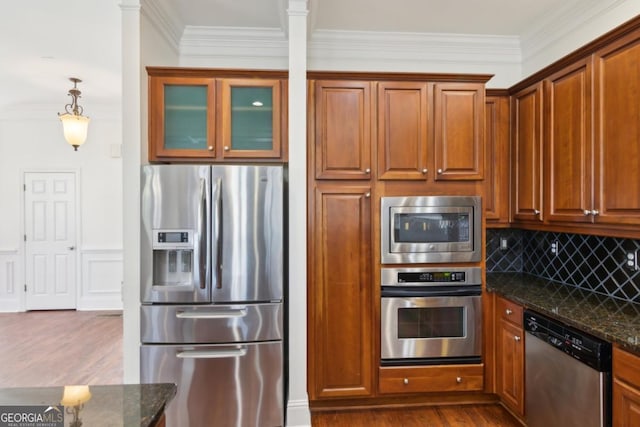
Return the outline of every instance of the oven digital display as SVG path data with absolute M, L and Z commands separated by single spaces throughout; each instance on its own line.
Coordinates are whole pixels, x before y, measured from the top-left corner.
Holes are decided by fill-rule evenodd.
M 416 339 L 465 337 L 464 307 L 415 307 L 413 308 L 398 308 L 397 331 L 399 339 Z
M 440 272 L 397 272 L 397 279 L 398 283 L 420 283 L 443 282 L 465 282 L 466 277 L 464 272 L 459 272 L 444 271 Z

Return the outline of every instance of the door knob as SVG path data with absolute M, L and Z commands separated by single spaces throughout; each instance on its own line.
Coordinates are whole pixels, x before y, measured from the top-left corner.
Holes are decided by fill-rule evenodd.
M 75 246 L 69 246 L 68 249 L 72 251 L 75 250 Z

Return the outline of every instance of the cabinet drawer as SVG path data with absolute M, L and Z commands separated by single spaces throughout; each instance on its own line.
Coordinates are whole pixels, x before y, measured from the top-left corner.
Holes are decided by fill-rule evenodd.
M 450 365 L 410 367 L 382 367 L 379 371 L 379 390 L 380 394 L 391 393 L 441 392 L 446 391 L 479 391 L 483 389 L 483 364 L 474 364 L 472 365 Z
M 496 306 L 496 312 L 500 317 L 500 318 L 517 326 L 522 327 L 523 325 L 523 308 L 519 305 L 501 297 L 497 297 Z

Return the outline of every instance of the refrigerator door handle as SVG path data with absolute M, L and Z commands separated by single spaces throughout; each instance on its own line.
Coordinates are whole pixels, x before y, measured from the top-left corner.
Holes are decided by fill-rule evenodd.
M 176 318 L 185 319 L 216 319 L 239 318 L 244 317 L 248 314 L 246 308 L 239 309 L 220 309 L 212 311 L 180 311 L 176 312 Z
M 242 357 L 246 355 L 247 351 L 246 347 L 239 348 L 226 349 L 208 350 L 188 350 L 180 351 L 176 353 L 176 357 L 184 359 L 206 359 L 225 358 Z
M 222 216 L 223 212 L 222 205 L 222 178 L 218 178 L 213 181 L 216 185 L 213 189 L 213 201 L 215 212 L 215 216 L 212 222 L 215 235 L 214 237 L 215 241 L 215 247 L 214 251 L 215 255 L 215 261 L 212 268 L 216 268 L 212 275 L 215 277 L 215 289 L 222 289 L 222 280 L 221 276 L 222 262 L 223 226 L 223 220 Z
M 207 273 L 209 269 L 209 258 L 207 255 L 206 241 L 207 242 L 207 225 L 208 218 L 206 201 L 207 197 L 206 193 L 207 187 L 207 183 L 205 179 L 200 179 L 200 203 L 198 211 L 199 216 L 198 227 L 198 237 L 199 263 L 199 285 L 200 289 L 206 289 L 207 279 Z

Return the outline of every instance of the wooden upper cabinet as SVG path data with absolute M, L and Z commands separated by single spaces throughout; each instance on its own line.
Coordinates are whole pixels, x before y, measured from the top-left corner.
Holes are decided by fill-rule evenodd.
M 215 135 L 215 80 L 211 78 L 159 77 L 152 77 L 149 81 L 149 154 L 150 160 L 166 160 L 174 157 L 187 158 L 216 158 Z
M 371 89 L 372 83 L 367 81 L 315 81 L 314 93 L 315 99 L 315 179 L 360 179 L 367 180 L 371 178 L 371 154 L 372 136 Z
M 595 174 L 598 178 L 595 183 L 595 209 L 599 212 L 595 216 L 595 223 L 625 224 L 640 225 L 640 52 L 640 32 L 636 31 L 597 51 L 594 56 L 595 92 Z
M 274 79 L 220 79 L 218 83 L 219 100 L 217 109 L 219 113 L 220 121 L 219 127 L 223 158 L 280 158 L 282 154 L 281 149 L 281 81 Z
M 512 142 L 512 214 L 514 221 L 532 221 L 538 223 L 542 220 L 542 126 L 543 122 L 542 113 L 543 83 L 539 82 L 513 95 L 511 108 L 513 129 Z
M 286 72 L 275 71 L 225 70 L 194 68 L 147 67 L 149 87 L 149 106 L 148 110 L 149 132 L 149 160 L 165 162 L 203 162 L 212 163 L 243 160 L 259 162 L 287 161 L 287 83 Z
M 592 96 L 591 92 L 592 72 L 592 61 L 590 57 L 570 66 L 546 79 L 545 93 L 546 113 L 544 150 L 545 190 L 545 219 L 549 221 L 592 222 L 593 215 L 592 184 L 594 177 L 592 167 Z
M 428 146 L 430 131 L 429 109 L 432 85 L 422 82 L 385 82 L 378 83 L 378 144 L 378 178 L 384 180 L 425 180 L 427 176 Z
M 485 105 L 485 194 L 483 202 L 487 227 L 505 227 L 509 225 L 509 181 L 510 161 L 509 156 L 510 152 L 509 135 L 509 99 L 508 95 L 496 96 L 487 94 Z
M 371 187 L 337 182 L 317 182 L 309 212 L 313 215 L 313 233 L 310 262 L 311 273 L 309 285 L 309 395 L 311 400 L 335 397 L 365 397 L 373 394 L 373 361 L 377 359 L 373 344 L 373 286 L 371 272 L 372 265 L 371 226 Z
M 484 125 L 485 89 L 483 83 L 436 83 L 434 87 L 434 101 L 435 129 L 434 146 L 435 180 L 484 180 Z

